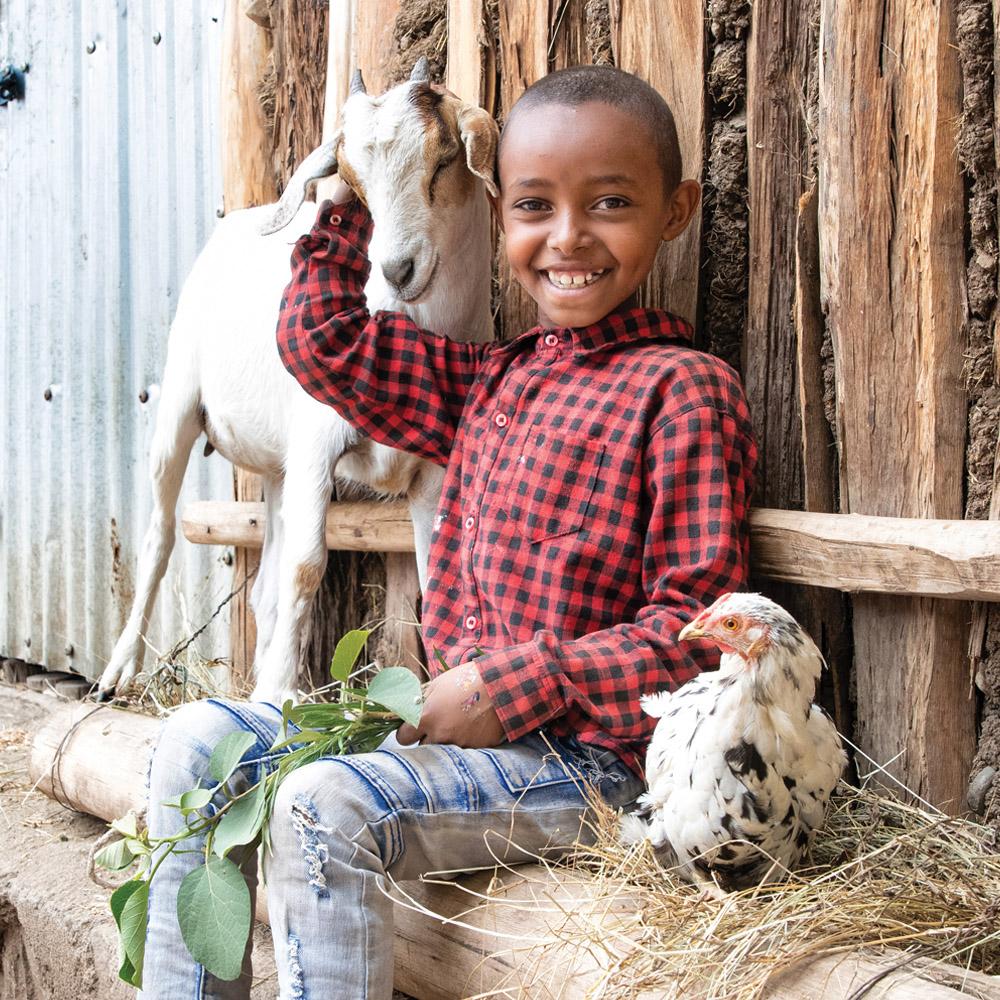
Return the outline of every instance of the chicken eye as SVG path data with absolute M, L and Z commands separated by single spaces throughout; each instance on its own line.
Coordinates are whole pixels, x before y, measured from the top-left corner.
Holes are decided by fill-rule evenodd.
M 725 629 L 729 631 L 736 631 L 738 627 L 738 620 L 734 617 L 730 616 L 723 620 L 722 624 Z

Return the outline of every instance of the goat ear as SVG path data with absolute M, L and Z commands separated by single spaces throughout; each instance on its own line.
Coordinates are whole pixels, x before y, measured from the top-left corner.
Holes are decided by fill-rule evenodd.
M 310 181 L 329 176 L 337 171 L 337 155 L 343 132 L 337 131 L 331 139 L 309 154 L 292 175 L 270 219 L 261 226 L 259 231 L 261 235 L 268 235 L 281 229 L 288 224 L 295 215 L 305 198 L 306 186 Z
M 458 124 L 461 137 L 466 150 L 467 164 L 471 172 L 483 180 L 487 189 L 493 197 L 499 194 L 495 179 L 495 160 L 499 131 L 496 123 L 490 115 L 483 109 L 473 105 L 463 105 L 458 114 Z

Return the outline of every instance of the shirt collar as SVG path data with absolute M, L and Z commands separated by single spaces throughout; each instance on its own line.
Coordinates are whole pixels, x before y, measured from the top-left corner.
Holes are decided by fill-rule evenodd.
M 573 346 L 574 354 L 578 356 L 586 355 L 608 347 L 648 339 L 662 339 L 679 340 L 689 344 L 693 342 L 693 328 L 684 320 L 666 311 L 632 307 L 614 310 L 597 322 L 588 326 L 577 328 L 536 326 L 511 340 L 496 345 L 497 351 L 523 347 L 527 341 L 532 340 L 543 334 L 554 333 L 562 339 L 568 335 Z

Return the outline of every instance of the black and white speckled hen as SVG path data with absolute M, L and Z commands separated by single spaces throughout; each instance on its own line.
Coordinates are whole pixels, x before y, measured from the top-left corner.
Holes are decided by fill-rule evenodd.
M 627 840 L 647 835 L 665 867 L 676 867 L 681 875 L 715 893 L 781 879 L 800 862 L 825 818 L 830 797 L 847 761 L 833 722 L 813 701 L 824 660 L 812 640 L 785 610 L 760 594 L 725 594 L 682 629 L 678 639 L 705 638 L 724 650 L 719 671 L 699 675 L 675 691 L 642 697 L 643 710 L 659 719 L 646 756 L 647 791 L 639 800 L 640 812 L 628 818 L 622 831 Z

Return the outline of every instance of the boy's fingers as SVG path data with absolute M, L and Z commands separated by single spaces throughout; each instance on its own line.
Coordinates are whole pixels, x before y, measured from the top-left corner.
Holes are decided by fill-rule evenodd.
M 396 736 L 397 741 L 402 745 L 411 745 L 417 742 L 420 737 L 418 732 L 415 727 L 408 723 L 403 723 L 397 731 Z

